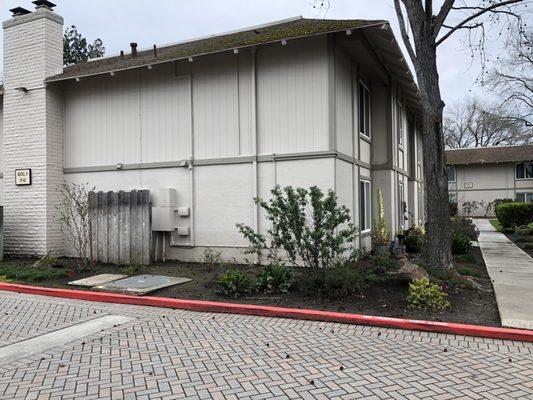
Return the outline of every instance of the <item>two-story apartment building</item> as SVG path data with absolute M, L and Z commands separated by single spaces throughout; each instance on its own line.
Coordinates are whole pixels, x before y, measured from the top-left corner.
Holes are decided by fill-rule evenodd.
M 59 200 L 56 189 L 61 182 L 88 183 L 103 191 L 150 189 L 154 207 L 161 203 L 161 190 L 174 189 L 177 207 L 190 209 L 187 215 L 175 215 L 174 225 L 188 228 L 166 234 L 167 257 L 185 260 L 197 260 L 207 247 L 219 248 L 226 257 L 240 257 L 247 244 L 234 225 L 242 222 L 264 232 L 267 221 L 252 200 L 256 196 L 267 198 L 274 185 L 314 186 L 335 190 L 341 203 L 349 207 L 360 234 L 354 246 L 371 248 L 370 238 L 377 188 L 382 190 L 386 214 L 394 233 L 410 225 L 423 223 L 422 144 L 416 122 L 421 110 L 417 87 L 387 21 L 291 19 L 137 52 L 135 43 L 125 54 L 98 59 L 63 68 L 63 19 L 53 11 L 53 3 L 37 0 L 35 12 L 16 8 L 12 19 L 4 22 L 4 90 L 0 112 L 3 116 L 2 157 L 3 182 L 1 200 L 5 215 L 5 251 L 18 254 L 69 253 L 52 215 Z M 15 186 L 15 170 L 32 169 L 32 185 Z
M 489 205 L 497 199 L 512 199 L 523 202 L 533 202 L 533 145 L 511 146 L 456 149 L 446 151 L 450 200 L 458 203 L 459 213 L 463 214 L 462 205 L 466 202 L 476 202 L 477 206 L 473 212 L 472 216 L 494 216 L 494 208 Z

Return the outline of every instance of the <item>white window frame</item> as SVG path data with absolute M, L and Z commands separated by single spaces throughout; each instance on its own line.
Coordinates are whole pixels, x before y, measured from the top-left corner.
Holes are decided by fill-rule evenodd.
M 371 181 L 367 179 L 361 178 L 359 188 L 360 192 L 359 197 L 360 204 L 359 205 L 359 213 L 360 227 L 361 233 L 366 233 L 371 231 L 372 227 L 372 186 Z M 364 211 L 364 222 L 363 219 L 363 209 Z
M 396 119 L 397 127 L 397 131 L 398 139 L 397 137 L 398 145 L 403 148 L 404 144 L 404 136 L 403 113 L 403 107 L 402 105 L 398 100 L 397 105 L 397 112 Z
M 447 175 L 448 183 L 456 183 L 457 181 L 457 170 L 455 166 L 453 165 L 449 166 L 447 166 Z M 449 178 L 448 169 L 452 169 L 454 172 L 454 180 L 449 180 Z
M 528 195 L 529 195 L 533 196 L 533 191 L 517 191 L 515 195 L 515 200 L 518 201 L 517 197 L 519 196 L 517 195 L 524 195 L 524 202 L 528 203 L 527 200 Z M 533 200 L 530 202 L 533 203 Z
M 515 163 L 515 179 L 518 180 L 533 180 L 533 176 L 529 177 L 530 178 L 526 177 L 526 169 L 525 165 L 528 164 L 532 164 L 533 166 L 533 161 L 523 161 L 525 162 L 521 162 Z M 517 175 L 517 166 L 520 164 L 524 164 L 524 178 L 519 178 Z
M 368 86 L 361 80 L 359 80 L 357 89 L 358 103 L 358 111 L 357 109 L 358 116 L 359 134 L 370 140 L 371 140 L 372 134 L 372 117 L 371 96 L 371 92 Z M 361 126 L 361 106 L 363 106 L 363 118 L 366 119 L 366 113 L 363 105 L 367 103 L 364 100 L 364 95 L 361 99 L 361 87 L 365 89 L 368 93 L 368 121 L 363 121 L 365 122 L 364 126 L 368 128 L 368 134 L 362 131 Z

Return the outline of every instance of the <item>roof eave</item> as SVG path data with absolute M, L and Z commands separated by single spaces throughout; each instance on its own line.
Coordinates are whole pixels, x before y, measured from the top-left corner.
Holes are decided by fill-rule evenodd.
M 99 72 L 75 75 L 64 77 L 63 74 L 50 77 L 45 80 L 45 83 L 52 83 L 85 78 L 108 74 L 133 70 L 146 67 L 148 65 L 152 65 L 152 66 L 175 62 L 193 57 L 198 57 L 230 51 L 234 49 L 241 49 L 250 48 L 262 45 L 277 43 L 283 40 L 294 40 L 303 38 L 312 37 L 351 30 L 382 26 L 384 25 L 388 25 L 388 21 L 380 21 L 371 24 L 326 31 L 307 35 L 295 36 L 289 36 L 278 39 L 263 42 L 256 44 L 241 46 L 230 47 L 218 50 L 208 52 L 193 54 L 152 62 L 148 62 L 133 66 L 120 68 L 112 68 Z

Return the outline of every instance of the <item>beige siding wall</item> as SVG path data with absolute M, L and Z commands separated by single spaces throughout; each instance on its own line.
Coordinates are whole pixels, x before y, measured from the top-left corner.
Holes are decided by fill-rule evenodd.
M 455 195 L 458 202 L 460 215 L 463 214 L 461 207 L 462 203 L 475 201 L 479 203 L 483 201 L 485 205 L 497 199 L 507 198 L 516 199 L 516 192 L 533 192 L 533 180 L 530 179 L 520 180 L 515 179 L 515 163 L 502 163 L 503 164 L 468 165 L 456 166 L 456 182 L 449 182 L 449 191 L 451 195 Z M 482 205 L 472 214 L 476 216 L 485 216 L 486 210 Z M 489 216 L 494 215 L 494 211 L 490 209 Z
M 327 41 L 325 36 L 302 40 L 288 41 L 286 46 L 275 44 L 260 47 L 257 54 L 257 88 L 258 146 L 260 154 L 303 152 L 322 150 L 328 150 L 328 74 Z

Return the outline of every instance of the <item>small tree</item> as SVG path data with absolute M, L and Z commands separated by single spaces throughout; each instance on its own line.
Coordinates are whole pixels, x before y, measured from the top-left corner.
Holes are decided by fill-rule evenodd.
M 272 224 L 264 235 L 243 224 L 237 224 L 238 231 L 250 242 L 250 251 L 259 254 L 265 249 L 269 251 L 268 258 L 272 261 L 280 261 L 279 250 L 282 249 L 290 262 L 294 265 L 300 265 L 300 259 L 303 266 L 317 269 L 332 266 L 336 261 L 345 259 L 350 252 L 357 230 L 350 221 L 350 211 L 344 206 L 339 206 L 334 192 L 330 189 L 325 195 L 318 187 L 314 186 L 309 189 L 288 187 L 282 189 L 277 185 L 271 192 L 273 197 L 268 201 L 258 198 L 253 200 L 265 210 L 267 220 Z
M 85 267 L 89 261 L 88 250 L 90 238 L 90 234 L 89 230 L 90 224 L 90 220 L 88 202 L 88 195 L 89 191 L 93 191 L 94 187 L 90 189 L 88 184 L 69 184 L 65 182 L 57 189 L 61 196 L 61 202 L 56 208 L 56 219 L 59 223 L 62 232 L 65 238 L 73 247 L 80 261 L 80 266 Z
M 88 44 L 86 39 L 78 32 L 76 26 L 73 25 L 65 30 L 63 41 L 64 59 L 64 65 L 67 66 L 73 65 L 83 61 L 87 61 L 89 59 L 102 57 L 105 53 L 105 48 L 101 39 L 96 39 L 92 44 Z
M 462 203 L 461 207 L 464 213 L 469 217 L 470 217 L 471 213 L 478 209 L 479 205 L 477 201 L 467 201 Z

